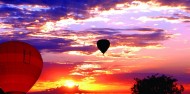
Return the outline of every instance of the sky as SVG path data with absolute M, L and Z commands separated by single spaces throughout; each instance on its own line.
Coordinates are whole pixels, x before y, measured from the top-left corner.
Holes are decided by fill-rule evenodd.
M 190 54 L 190 6 L 190 0 L 79 0 L 1 0 L 0 3 L 0 43 L 13 40 L 19 40 L 31 44 L 39 50 L 42 56 L 44 65 L 41 75 L 39 79 L 29 92 L 34 92 L 43 91 L 47 89 L 59 87 L 65 85 L 65 82 L 72 81 L 74 84 L 79 85 L 79 90 L 98 91 L 125 91 L 129 93 L 136 77 L 141 78 L 157 73 L 169 75 L 179 80 L 177 81 L 184 86 L 186 92 L 190 91 L 190 62 L 189 58 Z M 108 39 L 111 43 L 107 52 L 103 55 L 97 48 L 96 43 L 100 39 Z

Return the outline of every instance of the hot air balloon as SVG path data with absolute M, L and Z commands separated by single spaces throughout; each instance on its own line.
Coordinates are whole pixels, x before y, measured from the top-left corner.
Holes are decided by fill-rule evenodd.
M 97 46 L 100 51 L 104 54 L 108 49 L 110 45 L 110 44 L 109 40 L 105 39 L 101 39 L 97 41 Z
M 0 45 L 0 88 L 7 94 L 26 94 L 29 90 L 32 87 L 39 77 L 41 73 L 43 65 L 42 57 L 41 56 L 37 49 L 36 49 L 32 46 L 26 43 L 18 41 L 8 41 L 10 42 L 5 42 L 1 44 Z

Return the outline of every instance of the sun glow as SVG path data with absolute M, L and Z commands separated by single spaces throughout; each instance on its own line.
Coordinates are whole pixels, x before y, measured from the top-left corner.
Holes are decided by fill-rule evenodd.
M 71 88 L 72 88 L 77 85 L 76 84 L 73 80 L 72 80 L 66 80 L 64 84 L 64 86 Z

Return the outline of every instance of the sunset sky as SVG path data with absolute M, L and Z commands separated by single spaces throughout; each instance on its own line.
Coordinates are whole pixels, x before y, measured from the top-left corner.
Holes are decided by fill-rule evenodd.
M 190 91 L 190 6 L 190 0 L 141 0 L 137 1 L 133 0 L 0 0 L 0 43 L 12 40 L 18 40 L 26 42 L 32 45 L 38 49 L 42 56 L 44 64 L 42 74 L 37 82 L 29 92 L 39 91 L 43 91 L 47 89 L 54 88 L 66 85 L 69 82 L 78 85 L 80 90 L 97 91 L 124 91 L 129 92 L 134 82 L 134 77 L 142 78 L 157 73 L 165 74 L 178 79 L 178 82 L 184 86 L 186 92 Z M 104 55 L 97 49 L 96 42 L 101 38 L 109 40 L 111 44 L 109 49 Z

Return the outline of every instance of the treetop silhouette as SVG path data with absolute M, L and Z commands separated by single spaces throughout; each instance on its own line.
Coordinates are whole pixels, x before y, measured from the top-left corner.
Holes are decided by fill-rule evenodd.
M 142 79 L 136 78 L 134 79 L 136 82 L 131 89 L 132 90 L 132 94 L 182 94 L 183 90 L 184 92 L 184 87 L 181 85 L 177 85 L 177 79 L 170 77 L 171 76 L 162 75 L 155 74 L 155 75 L 145 77 L 147 78 Z

